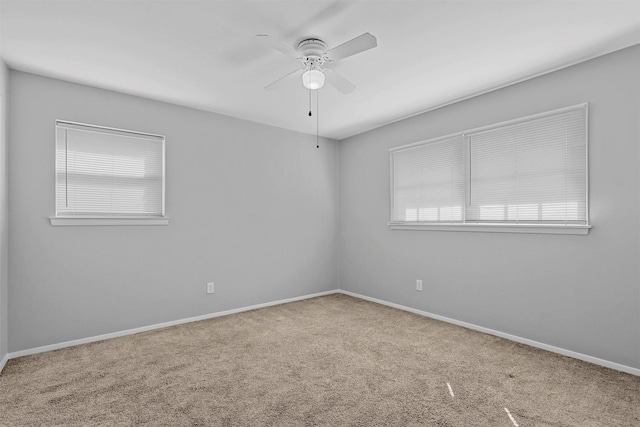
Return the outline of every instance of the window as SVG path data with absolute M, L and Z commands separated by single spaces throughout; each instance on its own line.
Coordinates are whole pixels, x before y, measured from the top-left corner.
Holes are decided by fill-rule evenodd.
M 422 222 L 462 222 L 462 215 L 465 198 L 464 143 L 463 135 L 456 135 L 430 141 L 426 143 L 392 152 L 394 204 L 392 215 L 392 221 Z
M 575 106 L 475 129 L 390 150 L 391 172 L 391 228 L 540 232 L 586 234 L 590 227 L 588 219 L 587 154 L 587 103 Z
M 56 121 L 56 217 L 51 219 L 53 225 L 65 225 L 94 224 L 98 225 L 119 224 L 166 224 L 164 205 L 164 137 L 156 135 L 62 121 Z

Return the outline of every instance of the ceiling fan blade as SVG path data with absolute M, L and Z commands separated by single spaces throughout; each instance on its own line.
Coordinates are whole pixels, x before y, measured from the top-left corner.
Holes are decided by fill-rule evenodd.
M 355 90 L 356 86 L 340 74 L 335 71 L 330 69 L 324 70 L 327 82 L 344 94 L 348 94 L 353 92 Z
M 305 70 L 296 69 L 271 83 L 263 88 L 266 90 L 274 90 L 278 88 L 289 78 L 299 73 L 301 73 Z
M 265 34 L 259 34 L 255 36 L 257 40 L 264 45 L 285 55 L 294 57 L 298 57 L 297 51 L 292 47 L 288 45 Z
M 342 44 L 327 51 L 326 53 L 331 60 L 339 60 L 373 48 L 377 46 L 377 38 L 369 33 L 365 33 L 357 37 Z

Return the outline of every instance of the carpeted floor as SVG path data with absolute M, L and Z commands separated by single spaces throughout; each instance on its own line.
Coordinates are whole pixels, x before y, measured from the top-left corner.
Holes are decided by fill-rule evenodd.
M 640 378 L 491 336 L 340 294 L 326 296 L 10 360 L 0 376 L 0 426 L 101 425 L 198 426 L 515 426 L 640 426 Z

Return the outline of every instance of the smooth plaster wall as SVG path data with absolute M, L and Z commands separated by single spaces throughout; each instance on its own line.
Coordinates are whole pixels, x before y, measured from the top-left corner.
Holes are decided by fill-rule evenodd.
M 8 352 L 8 239 L 8 214 L 7 201 L 8 189 L 7 184 L 8 180 L 7 157 L 7 145 L 8 113 L 7 102 L 9 71 L 2 60 L 0 60 L 0 362 Z
M 9 216 L 11 225 L 9 239 L 9 351 L 13 352 L 76 339 L 329 290 L 337 289 L 337 142 L 323 139 L 320 150 L 315 148 L 315 137 L 233 118 L 19 72 L 11 70 L 10 85 Z M 166 135 L 166 214 L 172 218 L 168 226 L 105 226 L 51 227 L 48 218 L 54 214 L 54 123 L 57 118 L 74 121 Z M 215 294 L 206 295 L 205 290 L 207 281 L 215 281 Z
M 640 206 L 640 130 L 640 46 L 634 46 L 593 60 L 397 122 L 342 141 L 339 154 L 341 279 L 343 289 L 640 369 Z M 387 225 L 389 218 L 389 148 L 579 103 L 589 103 L 590 211 L 593 228 L 588 236 L 496 233 L 390 230 Z M 424 280 L 424 292 L 415 291 L 415 279 Z

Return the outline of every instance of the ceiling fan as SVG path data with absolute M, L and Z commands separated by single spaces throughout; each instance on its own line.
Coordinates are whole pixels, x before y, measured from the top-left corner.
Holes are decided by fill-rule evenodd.
M 265 87 L 266 90 L 274 90 L 291 77 L 301 74 L 303 86 L 311 90 L 318 90 L 324 86 L 325 81 L 344 94 L 349 94 L 355 90 L 355 85 L 334 70 L 325 66 L 340 60 L 373 48 L 377 46 L 377 38 L 367 32 L 357 37 L 328 50 L 325 42 L 317 38 L 306 38 L 300 42 L 295 50 L 289 46 L 264 34 L 260 34 L 256 36 L 259 41 L 269 47 L 283 54 L 294 57 L 302 64 L 302 68 L 298 68 L 273 82 Z

